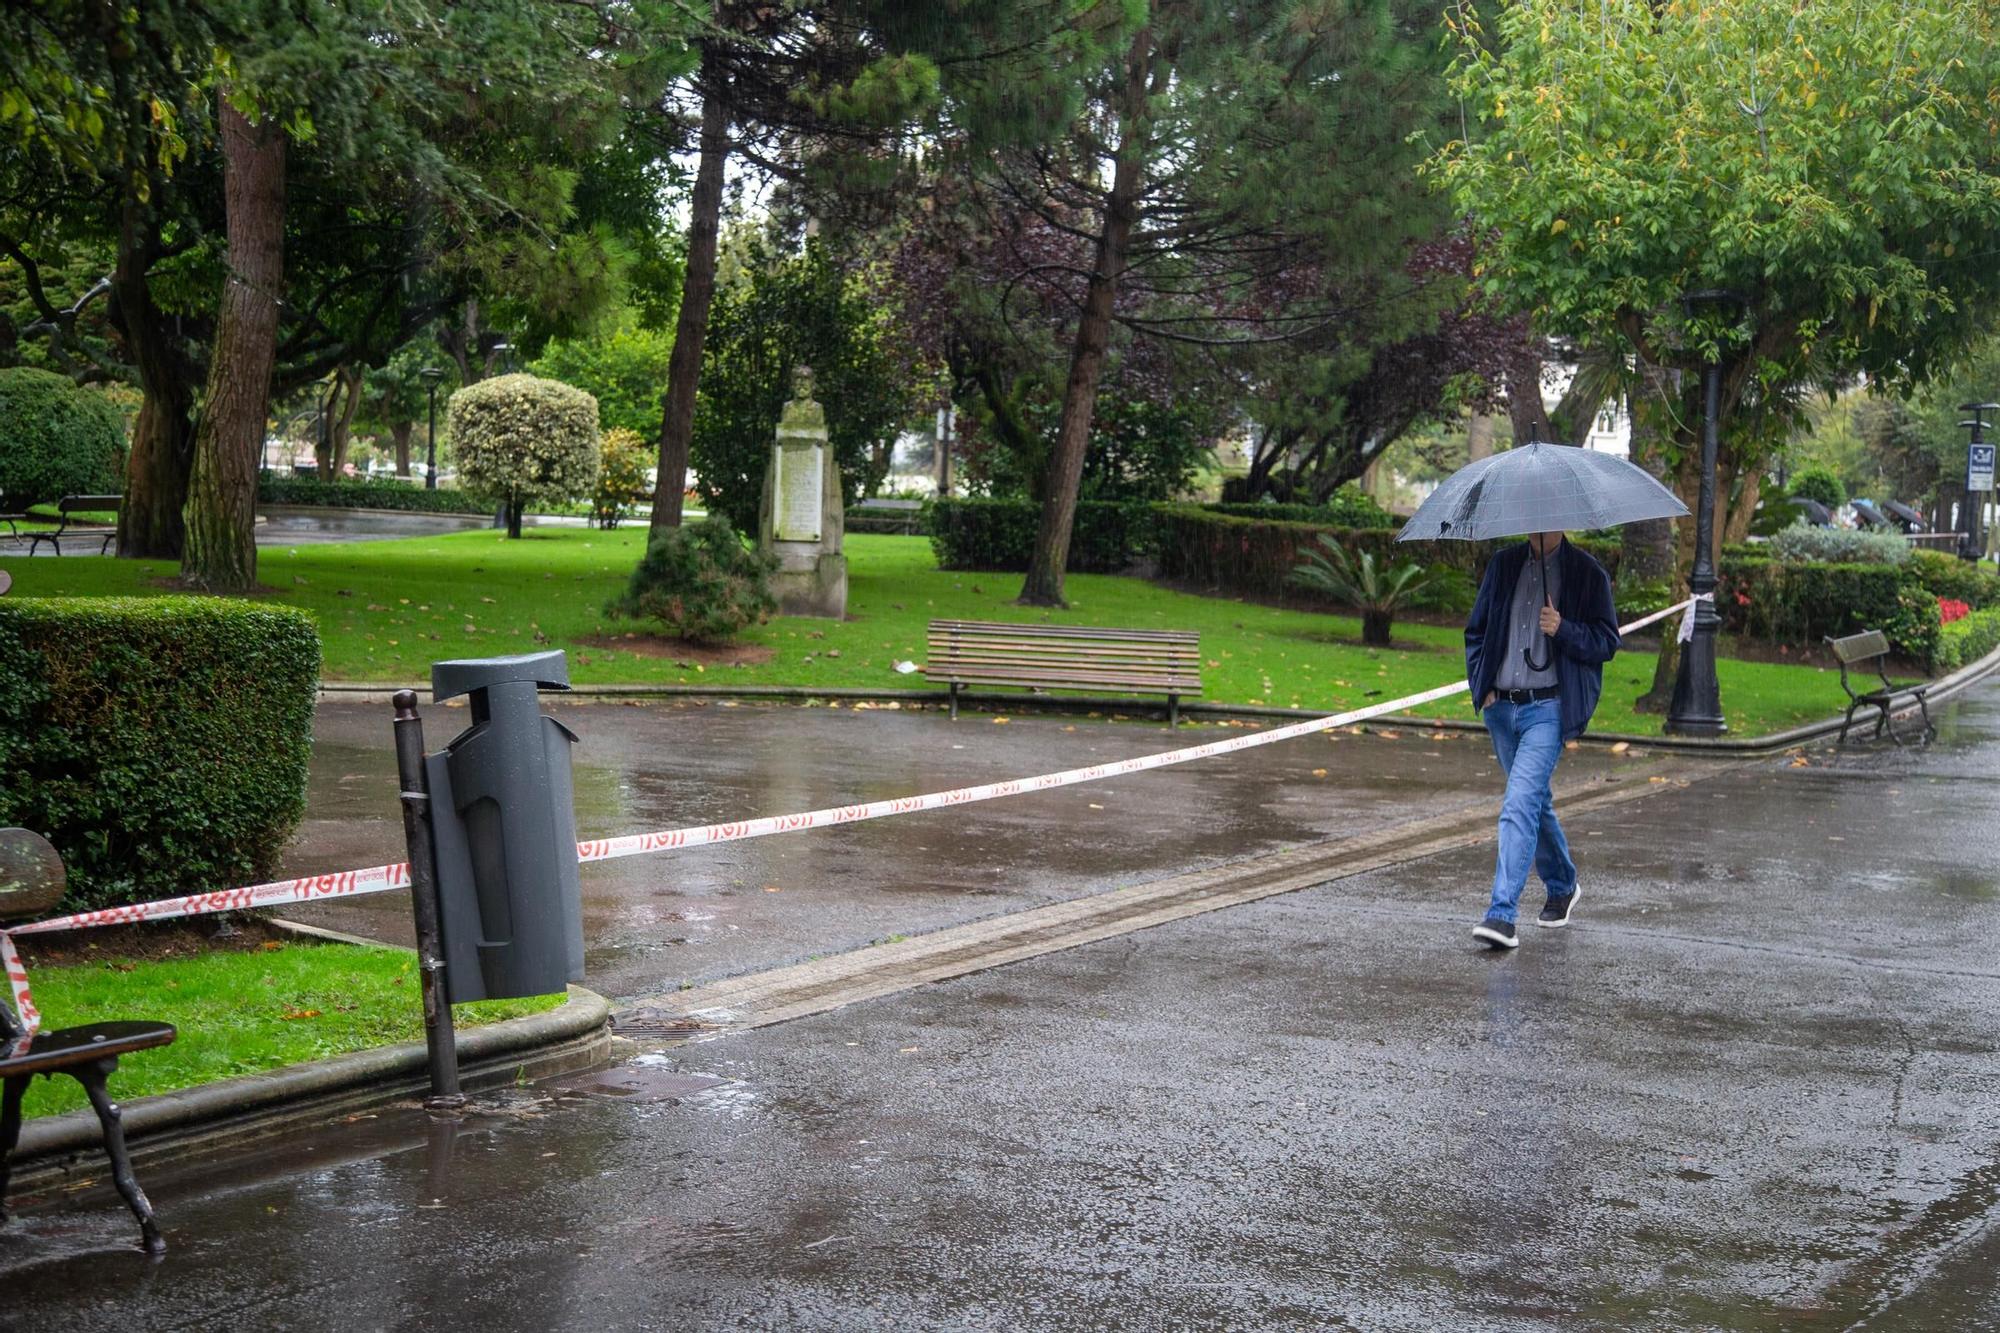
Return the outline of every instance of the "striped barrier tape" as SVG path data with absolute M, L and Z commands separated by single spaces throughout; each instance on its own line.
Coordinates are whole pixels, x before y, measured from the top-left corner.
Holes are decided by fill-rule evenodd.
M 578 861 L 586 863 L 692 848 L 946 808 L 1053 789 L 1187 763 L 1364 722 L 1468 691 L 1467 682 L 1459 682 L 1342 713 L 1199 745 L 1031 777 L 839 807 L 578 842 Z M 406 862 L 88 911 L 0 930 L 0 956 L 23 1023 L 32 1034 L 39 1024 L 26 977 L 10 936 L 165 920 L 224 911 L 305 903 L 402 889 L 409 885 L 409 868 Z M 1620 627 L 1621 636 L 1649 626 L 1693 605 L 1693 598 Z

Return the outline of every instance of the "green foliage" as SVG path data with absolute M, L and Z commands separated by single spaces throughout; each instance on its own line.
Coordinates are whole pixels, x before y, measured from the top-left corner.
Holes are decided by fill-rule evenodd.
M 1362 611 L 1364 643 L 1386 646 L 1390 641 L 1394 613 L 1414 603 L 1430 582 L 1430 575 L 1413 560 L 1378 563 L 1376 552 L 1364 550 L 1351 555 L 1333 533 L 1317 533 L 1317 549 L 1308 548 L 1288 576 L 1288 582 Z
M 1722 563 L 1717 605 L 1730 629 L 1774 642 L 1815 647 L 1823 638 L 1879 629 L 1888 635 L 1893 651 L 1914 661 L 1928 663 L 1937 648 L 1940 623 L 1936 596 L 1926 590 L 1909 568 L 1884 564 L 1794 563 L 1757 557 L 1729 556 Z
M 1231 516 L 1272 521 L 1315 523 L 1336 527 L 1363 528 L 1396 528 L 1400 522 L 1355 485 L 1340 487 L 1323 506 L 1268 503 L 1220 503 L 1201 506 L 1208 511 Z
M 591 495 L 597 480 L 600 450 L 596 400 L 587 393 L 555 381 L 517 373 L 485 380 L 454 392 L 450 401 L 451 432 L 462 484 L 469 490 L 507 504 L 510 536 L 519 536 L 519 519 L 529 503 L 569 501 Z
M 1119 375 L 1112 373 L 1097 394 L 1078 494 L 1084 502 L 1164 502 L 1185 494 L 1201 466 L 1211 462 L 1217 441 L 1233 422 L 1230 404 L 1213 393 L 1181 391 L 1150 399 L 1122 392 Z M 975 492 L 1003 499 L 1038 496 L 1060 418 L 1062 387 L 1036 375 L 1022 379 L 1008 408 L 1015 431 L 1001 431 L 989 407 L 970 418 L 980 424 L 962 444 L 965 483 Z
M 641 326 L 628 319 L 606 333 L 550 342 L 531 367 L 534 373 L 575 386 L 593 395 L 598 400 L 600 427 L 606 431 L 625 430 L 643 439 L 657 439 L 662 419 L 662 402 L 673 335 Z
M 700 522 L 654 533 L 624 595 L 606 606 L 608 616 L 656 620 L 674 635 L 695 643 L 726 642 L 751 625 L 764 623 L 778 608 L 768 580 L 777 567 L 775 556 L 748 548 L 725 519 L 715 516 Z
M 1975 611 L 1941 628 L 1934 666 L 1940 673 L 1954 671 L 1971 664 L 2000 648 L 2000 608 Z
M 648 463 L 653 451 L 639 434 L 629 429 L 614 427 L 603 432 L 598 477 L 592 503 L 592 517 L 600 528 L 614 529 L 621 520 L 631 515 L 637 505 L 651 494 L 647 478 Z
M 794 256 L 774 255 L 759 242 L 750 245 L 743 277 L 717 291 L 709 320 L 689 460 L 707 506 L 744 531 L 756 530 L 766 469 L 780 413 L 791 392 L 795 367 L 810 366 L 842 478 L 844 503 L 851 505 L 876 477 L 874 445 L 893 436 L 918 407 L 922 366 L 897 320 L 892 288 L 878 275 L 844 273 L 817 238 Z
M 1912 549 L 1907 539 L 1899 533 L 1876 530 L 1825 528 L 1799 524 L 1781 531 L 1768 543 L 1774 559 L 1790 562 L 1818 561 L 1831 563 L 1901 565 L 1909 561 Z
M 0 493 L 13 503 L 28 504 L 57 500 L 67 494 L 118 494 L 121 490 L 125 443 L 122 415 L 102 394 L 78 387 L 68 377 L 40 370 L 19 367 L 0 370 Z
M 1793 476 L 1788 489 L 1791 496 L 1814 500 L 1830 509 L 1836 509 L 1845 504 L 1848 498 L 1846 488 L 1839 476 L 1830 469 L 1822 467 L 1810 467 L 1801 470 Z
M 429 489 L 400 480 L 344 480 L 324 481 L 316 477 L 261 472 L 258 482 L 259 505 L 290 505 L 461 514 L 490 514 L 493 506 L 458 489 Z
M 0 599 L 0 822 L 40 831 L 62 852 L 70 875 L 64 911 L 237 886 L 268 878 L 304 807 L 313 710 L 320 668 L 319 638 L 310 615 L 288 607 L 174 596 L 156 599 Z
M 927 510 L 931 544 L 942 569 L 1020 572 L 1028 567 L 1041 515 L 1041 505 L 1025 499 L 947 499 L 933 502 Z M 1082 501 L 1077 507 L 1066 568 L 1076 572 L 1111 573 L 1126 569 L 1138 556 L 1154 548 L 1153 511 L 1149 505 Z
M 1394 547 L 1391 529 L 1352 529 L 1234 517 L 1187 506 L 1161 506 L 1156 509 L 1160 574 L 1164 578 L 1209 591 L 1242 596 L 1281 597 L 1292 584 L 1292 572 L 1323 537 L 1330 536 L 1349 552 L 1388 559 Z
M 1936 597 L 1964 602 L 1975 610 L 2000 606 L 2000 573 L 1989 564 L 1964 560 L 1940 552 L 1919 550 L 1913 552 L 1909 561 L 1911 573 L 1929 593 Z

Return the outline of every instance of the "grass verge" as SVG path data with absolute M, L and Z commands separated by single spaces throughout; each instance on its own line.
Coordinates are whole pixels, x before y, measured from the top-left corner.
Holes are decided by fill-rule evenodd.
M 175 1044 L 126 1056 L 109 1085 L 115 1096 L 126 1100 L 393 1043 L 422 1039 L 423 1025 L 414 954 L 336 943 L 272 942 L 251 951 L 212 952 L 157 960 L 108 957 L 64 965 L 30 966 L 36 1002 L 50 1028 L 124 1019 L 167 1021 L 180 1030 Z M 65 1112 L 88 1105 L 81 1086 L 72 1078 L 35 1079 L 25 1097 L 24 1114 L 29 1118 Z M 472 1026 L 543 1011 L 564 1002 L 561 995 L 455 1006 L 459 1025 Z
M 1362 648 L 1357 619 L 1194 595 L 1129 577 L 1070 575 L 1071 608 L 1058 612 L 1016 606 L 1020 575 L 941 572 L 925 538 L 857 534 L 849 537 L 849 619 L 842 623 L 781 617 L 744 635 L 761 660 L 738 666 L 654 640 L 645 626 L 606 620 L 601 607 L 623 587 L 644 545 L 643 526 L 608 531 L 547 528 L 511 542 L 489 530 L 410 539 L 264 548 L 259 576 L 276 599 L 305 608 L 320 622 L 328 680 L 406 683 L 426 679 L 433 660 L 566 648 L 576 683 L 778 684 L 811 687 L 921 688 L 924 677 L 895 671 L 897 661 L 923 661 L 926 622 L 946 618 L 1199 630 L 1202 637 L 1206 699 L 1336 711 L 1450 682 L 1462 673 L 1462 636 L 1456 628 L 1399 623 L 1396 648 Z M 1733 736 L 1764 735 L 1831 714 L 1842 699 L 1835 674 L 1815 667 L 1725 659 L 1719 666 L 1724 706 Z M 67 557 L 9 561 L 17 596 L 158 595 L 175 569 L 170 563 Z M 1635 651 L 1609 665 L 1595 731 L 1658 734 L 1661 721 L 1630 706 L 1650 684 L 1654 656 Z

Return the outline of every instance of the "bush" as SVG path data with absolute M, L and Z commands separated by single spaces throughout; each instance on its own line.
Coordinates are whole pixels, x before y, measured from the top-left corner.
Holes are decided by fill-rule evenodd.
M 767 620 L 778 608 L 768 580 L 777 567 L 775 556 L 747 548 L 724 518 L 711 517 L 699 523 L 665 530 L 653 537 L 624 594 L 606 607 L 606 613 L 615 617 L 657 620 L 675 635 L 696 643 L 726 642 L 743 629 Z
M 934 501 L 926 511 L 932 545 L 941 569 L 1018 572 L 1027 570 L 1041 516 L 1041 504 L 1024 499 L 951 499 Z M 1155 545 L 1155 507 L 1138 503 L 1080 502 L 1077 507 L 1066 568 L 1069 572 L 1110 573 L 1120 572 Z
M 2000 604 L 2000 573 L 1981 563 L 1967 561 L 1940 552 L 1918 550 L 1912 552 L 1909 563 L 1913 574 L 1929 592 L 1938 597 L 1965 602 L 1974 611 Z
M 68 494 L 115 494 L 121 492 L 125 445 L 122 417 L 116 407 L 101 394 L 78 387 L 65 376 L 31 368 L 0 369 L 0 495 L 20 506 L 57 500 Z
M 0 823 L 25 827 L 49 837 L 63 856 L 70 876 L 62 910 L 72 911 L 236 886 L 271 878 L 281 849 L 303 813 L 320 653 L 312 618 L 295 608 L 173 596 L 143 599 L 0 599 Z
M 1254 502 L 1244 503 L 1212 503 L 1201 506 L 1205 511 L 1236 517 L 1273 521 L 1304 522 L 1339 528 L 1395 528 L 1401 522 L 1378 505 L 1374 499 L 1354 486 L 1345 486 L 1336 491 L 1326 504 L 1317 506 L 1309 505 Z
M 1831 509 L 1837 509 L 1847 501 L 1848 497 L 1845 486 L 1836 473 L 1824 467 L 1808 467 L 1794 475 L 1788 489 L 1789 496 L 1814 500 Z
M 1991 610 L 1975 611 L 1942 627 L 1934 665 L 1940 673 L 1953 671 L 1976 662 L 2000 647 L 2000 607 Z
M 1717 607 L 1729 629 L 1776 642 L 1817 646 L 1825 636 L 1842 636 L 1876 628 L 1885 632 L 1895 652 L 1918 663 L 1930 663 L 1938 648 L 1940 625 L 1937 601 L 1905 568 L 1878 564 L 1795 564 L 1759 558 L 1731 557 L 1723 560 Z
M 592 518 L 600 528 L 614 529 L 619 521 L 630 516 L 638 503 L 646 499 L 650 493 L 647 484 L 647 464 L 651 452 L 640 435 L 629 429 L 615 428 L 603 433 L 598 476 L 592 504 Z
M 1910 560 L 1911 548 L 1907 539 L 1897 532 L 1820 528 L 1800 524 L 1785 529 L 1773 537 L 1769 545 L 1774 558 L 1788 562 L 1818 561 L 1827 563 L 1901 565 Z
M 1236 595 L 1281 598 L 1286 594 L 1290 573 L 1324 533 L 1334 538 L 1351 556 L 1368 553 L 1385 560 L 1393 555 L 1393 532 L 1388 529 L 1350 529 L 1292 522 L 1271 522 L 1212 513 L 1192 506 L 1161 506 L 1156 512 L 1160 575 L 1165 578 Z
M 468 490 L 507 505 L 509 537 L 520 537 L 521 518 L 530 503 L 574 501 L 592 495 L 599 471 L 598 407 L 594 397 L 570 386 L 522 373 L 484 380 L 453 392 L 449 406 L 450 429 L 461 481 Z
M 454 514 L 490 514 L 493 507 L 463 491 L 452 489 L 431 490 L 400 480 L 346 480 L 324 481 L 316 477 L 261 472 L 258 483 L 259 504 L 311 506 Z

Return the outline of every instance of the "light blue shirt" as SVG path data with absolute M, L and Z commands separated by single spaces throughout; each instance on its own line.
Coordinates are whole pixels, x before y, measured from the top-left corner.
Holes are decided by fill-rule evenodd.
M 1556 687 L 1555 646 L 1539 629 L 1539 614 L 1544 602 L 1543 568 L 1546 563 L 1546 603 L 1553 606 L 1560 593 L 1560 547 L 1551 551 L 1546 562 L 1530 554 L 1518 580 L 1509 605 L 1506 651 L 1496 673 L 1494 688 L 1499 691 Z M 1522 650 L 1530 650 L 1538 661 L 1548 661 L 1547 670 L 1531 670 Z

